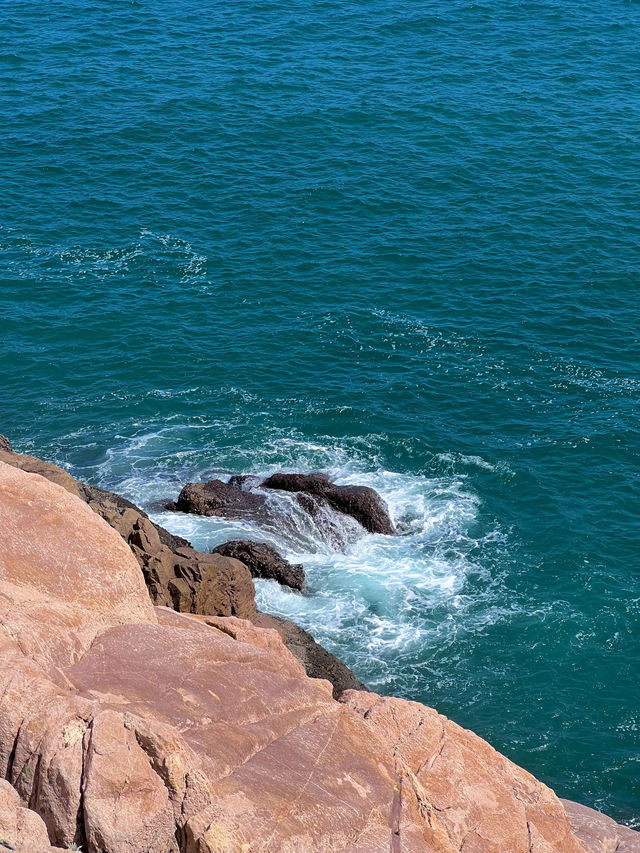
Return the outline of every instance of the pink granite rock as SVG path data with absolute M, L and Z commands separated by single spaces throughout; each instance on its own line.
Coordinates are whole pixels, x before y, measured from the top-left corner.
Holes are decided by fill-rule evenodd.
M 22 804 L 18 794 L 12 786 L 4 780 L 0 780 L 0 849 L 4 851 L 15 851 L 15 853 L 56 853 L 62 849 L 50 845 L 45 824 L 39 815 Z
M 79 843 L 85 853 L 400 853 L 580 853 L 586 849 L 570 830 L 568 816 L 553 792 L 473 735 L 420 704 L 350 690 L 336 703 L 329 682 L 307 677 L 301 664 L 285 648 L 277 631 L 265 630 L 237 618 L 205 617 L 152 608 L 136 561 L 121 537 L 77 498 L 48 480 L 0 464 L 0 699 L 0 774 L 13 786 L 4 793 L 14 801 L 5 807 L 11 830 L 16 796 L 44 821 L 50 843 L 64 847 Z

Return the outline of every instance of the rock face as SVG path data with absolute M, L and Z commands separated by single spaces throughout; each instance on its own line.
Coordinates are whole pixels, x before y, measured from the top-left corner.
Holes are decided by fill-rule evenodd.
M 0 461 L 25 471 L 36 473 L 61 486 L 71 494 L 84 500 L 92 510 L 118 532 L 130 547 L 141 569 L 151 597 L 155 604 L 169 606 L 181 611 L 217 615 L 232 615 L 250 619 L 256 614 L 255 593 L 250 573 L 243 563 L 216 555 L 204 554 L 193 549 L 188 541 L 171 533 L 152 522 L 140 508 L 116 494 L 75 480 L 63 469 L 34 457 L 0 449 Z
M 568 817 L 554 793 L 492 749 L 488 744 L 423 705 L 351 690 L 334 702 L 328 682 L 309 678 L 275 632 L 236 618 L 191 615 L 151 606 L 136 560 L 120 536 L 77 498 L 45 479 L 0 463 L 0 705 L 0 772 L 21 798 L 20 807 L 9 806 L 9 816 L 28 806 L 43 819 L 51 843 L 67 848 L 74 841 L 87 853 L 426 853 L 579 853 L 585 849 L 570 830 Z
M 55 853 L 62 849 L 50 845 L 45 823 L 40 816 L 23 805 L 17 792 L 6 780 L 0 780 L 0 849 L 4 851 L 16 851 L 16 853 Z
M 583 843 L 586 849 L 595 853 L 640 853 L 640 833 L 629 828 L 618 824 L 611 818 L 595 810 L 568 800 L 561 800 L 569 817 L 572 830 Z
M 37 473 L 49 480 L 60 485 L 75 496 L 81 497 L 80 486 L 69 473 L 57 466 L 32 456 L 11 451 L 10 445 L 7 449 L 0 448 L 0 461 L 30 473 Z
M 213 549 L 212 553 L 217 553 L 241 561 L 250 570 L 252 577 L 275 580 L 282 585 L 298 590 L 304 588 L 305 576 L 303 566 L 299 564 L 291 564 L 279 554 L 277 550 L 268 544 L 245 540 L 231 540 Z
M 276 629 L 288 649 L 303 666 L 308 677 L 328 680 L 332 685 L 333 697 L 338 699 L 345 690 L 369 690 L 343 662 L 315 641 L 312 635 L 291 621 L 259 612 L 254 622 L 263 627 Z
M 11 452 L 12 448 L 9 439 L 5 436 L 0 433 L 0 452 L 2 450 Z
M 242 563 L 218 554 L 206 554 L 196 551 L 184 540 L 171 534 L 153 522 L 135 506 L 111 493 L 82 485 L 91 508 L 117 530 L 130 547 L 142 570 L 151 598 L 155 604 L 169 606 L 184 612 L 252 618 L 255 614 L 255 592 L 249 569 Z
M 276 473 L 263 482 L 263 487 L 273 489 L 306 494 L 325 501 L 336 510 L 354 518 L 370 533 L 393 535 L 395 531 L 386 506 L 381 497 L 372 488 L 361 486 L 338 486 L 330 482 L 327 476 L 319 472 L 308 474 L 292 474 Z

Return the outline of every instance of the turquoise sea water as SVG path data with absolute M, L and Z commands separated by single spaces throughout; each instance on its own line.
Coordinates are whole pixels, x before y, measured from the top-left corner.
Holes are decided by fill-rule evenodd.
M 386 497 L 403 536 L 361 538 L 340 554 L 313 540 L 270 539 L 306 565 L 311 589 L 305 597 L 259 582 L 260 605 L 302 623 L 377 690 L 424 701 L 481 735 L 563 795 L 600 808 L 620 820 L 640 826 L 639 356 L 640 176 L 639 5 L 631 0 L 518 2 L 257 2 L 211 5 L 188 2 L 17 2 L 0 7 L 0 427 L 18 449 L 51 458 L 91 482 L 120 491 L 141 504 L 176 495 L 181 483 L 222 473 L 325 469 L 341 482 L 370 483 Z M 254 528 L 158 512 L 155 517 L 202 548 Z

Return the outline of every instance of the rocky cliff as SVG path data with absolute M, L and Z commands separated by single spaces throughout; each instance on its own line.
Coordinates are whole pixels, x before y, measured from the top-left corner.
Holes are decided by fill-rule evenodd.
M 572 832 L 567 813 L 553 792 L 471 733 L 420 704 L 349 689 L 336 702 L 329 682 L 309 677 L 276 632 L 235 616 L 199 615 L 152 604 L 139 562 L 127 542 L 71 488 L 0 462 L 0 738 L 0 848 L 36 851 L 81 844 L 84 853 L 313 853 L 407 853 L 427 851 L 503 852 L 608 850 L 601 837 L 583 833 L 587 846 Z

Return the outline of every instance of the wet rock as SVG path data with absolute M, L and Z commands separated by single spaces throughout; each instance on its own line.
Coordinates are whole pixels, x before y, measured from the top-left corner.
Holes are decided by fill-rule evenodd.
M 257 494 L 244 490 L 238 485 L 225 483 L 217 479 L 203 483 L 189 483 L 184 486 L 175 504 L 168 504 L 166 508 L 206 516 L 221 516 L 239 518 L 247 517 L 252 519 L 265 503 L 265 495 Z
M 334 698 L 338 699 L 345 690 L 369 690 L 343 662 L 315 641 L 311 634 L 289 620 L 259 612 L 254 621 L 256 625 L 267 628 L 275 628 L 279 633 L 288 649 L 303 666 L 308 677 L 313 678 L 325 679 L 332 684 Z
M 215 547 L 211 552 L 239 560 L 248 567 L 252 577 L 273 580 L 283 585 L 298 590 L 302 590 L 305 580 L 305 576 L 303 566 L 299 564 L 292 564 L 282 557 L 275 548 L 267 544 L 246 540 L 232 540 Z
M 234 475 L 229 478 L 228 485 L 240 489 L 243 491 L 250 491 L 260 485 L 263 478 L 253 475 Z
M 315 472 L 308 474 L 294 474 L 276 473 L 265 480 L 262 485 L 265 488 L 301 493 L 314 496 L 325 501 L 336 510 L 356 519 L 368 532 L 393 535 L 395 531 L 385 503 L 378 493 L 371 488 L 363 486 L 339 486 L 332 483 L 327 476 L 319 472 Z

